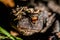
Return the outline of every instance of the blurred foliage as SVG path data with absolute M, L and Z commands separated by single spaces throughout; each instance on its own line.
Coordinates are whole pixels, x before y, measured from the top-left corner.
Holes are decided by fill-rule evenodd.
M 21 38 L 12 36 L 12 35 L 0 26 L 0 34 L 5 34 L 3 35 L 4 36 L 0 35 L 0 40 L 2 39 L 6 39 L 17 40 L 23 40 Z M 6 36 L 5 37 L 5 35 L 6 35 Z

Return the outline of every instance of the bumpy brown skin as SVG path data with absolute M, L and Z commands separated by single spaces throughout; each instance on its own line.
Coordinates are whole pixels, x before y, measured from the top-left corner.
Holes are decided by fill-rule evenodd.
M 15 0 L 0 0 L 0 2 L 1 2 L 5 5 L 10 7 L 14 7 L 15 6 L 14 1 Z

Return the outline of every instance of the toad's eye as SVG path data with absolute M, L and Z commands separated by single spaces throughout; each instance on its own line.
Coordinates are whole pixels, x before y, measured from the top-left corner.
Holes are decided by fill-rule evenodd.
M 32 22 L 35 23 L 38 19 L 38 17 L 36 16 L 32 16 L 34 17 L 31 17 Z

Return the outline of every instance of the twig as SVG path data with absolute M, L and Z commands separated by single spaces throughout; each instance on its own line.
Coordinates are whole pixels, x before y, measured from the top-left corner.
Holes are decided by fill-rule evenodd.
M 53 1 L 49 1 L 48 3 L 48 7 L 54 12 L 56 12 L 60 14 L 60 6 L 58 5 Z
M 46 27 L 45 28 L 41 30 L 41 34 L 42 33 L 46 32 L 49 27 L 50 29 L 50 27 L 54 21 L 55 20 L 54 16 L 56 15 L 54 14 L 48 19 L 50 20 L 46 23 Z
M 55 28 L 53 28 L 53 32 L 51 33 L 59 32 L 60 28 L 58 27 L 60 27 L 59 22 L 57 19 L 55 23 Z

